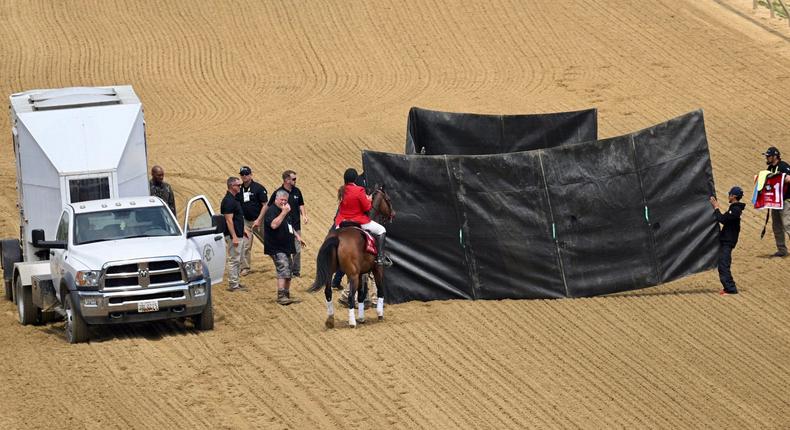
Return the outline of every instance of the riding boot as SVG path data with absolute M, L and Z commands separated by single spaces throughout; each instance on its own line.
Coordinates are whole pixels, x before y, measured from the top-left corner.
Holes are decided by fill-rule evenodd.
M 376 245 L 378 253 L 375 261 L 376 265 L 391 266 L 392 264 L 391 260 L 385 255 L 384 250 L 386 239 L 386 233 L 382 233 L 376 237 Z

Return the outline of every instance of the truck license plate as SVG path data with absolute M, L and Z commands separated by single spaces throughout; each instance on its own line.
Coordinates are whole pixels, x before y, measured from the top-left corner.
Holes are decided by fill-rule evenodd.
M 154 300 L 150 300 L 152 301 L 143 301 L 138 303 L 138 312 L 142 313 L 147 312 L 154 312 L 159 310 L 159 308 L 158 301 Z

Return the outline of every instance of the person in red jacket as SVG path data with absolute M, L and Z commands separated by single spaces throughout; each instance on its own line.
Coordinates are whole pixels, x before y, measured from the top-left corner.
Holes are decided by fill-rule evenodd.
M 344 186 L 342 190 L 343 196 L 334 222 L 336 229 L 344 221 L 349 221 L 359 223 L 362 228 L 374 235 L 378 252 L 376 259 L 376 264 L 381 265 L 385 265 L 384 249 L 386 237 L 386 229 L 378 223 L 370 219 L 367 213 L 372 208 L 372 196 L 367 194 L 365 188 L 355 184 L 358 174 L 354 168 L 348 168 L 344 174 Z

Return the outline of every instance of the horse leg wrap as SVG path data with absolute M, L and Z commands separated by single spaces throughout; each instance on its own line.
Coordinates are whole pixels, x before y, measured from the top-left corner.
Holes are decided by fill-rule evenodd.
M 364 320 L 364 312 L 365 308 L 364 301 L 360 303 L 358 303 L 358 307 L 357 318 L 360 320 Z
M 327 315 L 329 316 L 333 316 L 334 314 L 334 304 L 331 300 L 326 302 L 327 310 Z
M 376 309 L 378 317 L 379 316 L 383 316 L 384 310 L 384 298 L 378 296 L 377 301 Z
M 356 321 L 354 313 L 354 309 L 350 309 L 348 310 L 349 314 L 349 326 L 354 327 L 356 326 Z

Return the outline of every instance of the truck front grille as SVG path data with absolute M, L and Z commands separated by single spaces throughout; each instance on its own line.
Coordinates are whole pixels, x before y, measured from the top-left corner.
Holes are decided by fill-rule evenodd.
M 136 287 L 149 288 L 171 283 L 183 281 L 183 273 L 180 262 L 176 260 L 155 260 L 153 261 L 144 261 L 132 263 L 124 263 L 105 267 L 101 280 L 101 288 L 106 289 Z

